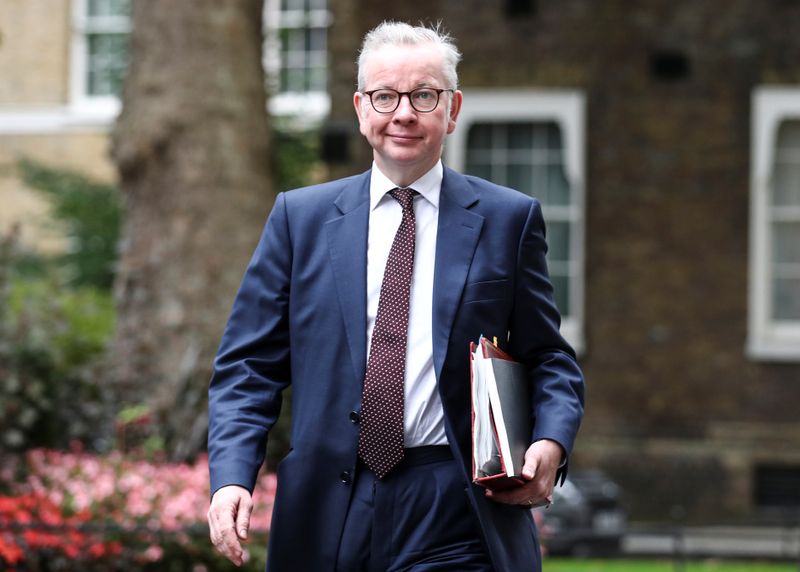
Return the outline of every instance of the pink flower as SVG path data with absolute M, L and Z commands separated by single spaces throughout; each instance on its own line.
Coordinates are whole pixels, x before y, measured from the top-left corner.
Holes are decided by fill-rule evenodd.
M 0 471 L 0 485 L 12 495 L 0 498 L 0 523 L 9 522 L 46 525 L 57 528 L 40 530 L 31 538 L 41 546 L 51 545 L 71 559 L 102 559 L 139 546 L 148 546 L 140 555 L 154 562 L 163 558 L 163 549 L 154 542 L 154 534 L 142 531 L 143 526 L 154 533 L 169 532 L 174 543 L 187 544 L 198 541 L 187 533 L 191 527 L 206 526 L 209 487 L 207 458 L 204 454 L 190 464 L 148 460 L 116 451 L 104 456 L 93 455 L 74 447 L 69 453 L 39 449 L 29 451 L 19 467 L 13 471 Z M 269 529 L 276 482 L 274 474 L 263 472 L 258 477 L 254 494 L 255 508 L 251 522 L 252 532 L 265 532 Z M 126 540 L 110 542 L 101 533 L 83 532 L 82 524 L 114 522 L 124 533 Z M 10 536 L 3 548 L 9 554 L 16 554 Z M 24 482 L 14 481 L 20 467 L 27 476 Z M 71 547 L 65 549 L 67 538 Z M 60 530 L 57 535 L 49 530 Z
M 163 550 L 160 546 L 156 545 L 151 545 L 146 549 L 144 553 L 144 557 L 147 561 L 154 562 L 161 560 L 163 556 Z

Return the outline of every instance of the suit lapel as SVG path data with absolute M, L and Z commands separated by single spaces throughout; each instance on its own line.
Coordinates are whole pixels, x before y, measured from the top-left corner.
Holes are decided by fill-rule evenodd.
M 468 209 L 478 201 L 478 196 L 463 176 L 445 167 L 440 198 L 434 279 L 432 327 L 433 331 L 433 355 L 436 377 L 440 379 L 453 322 L 484 221 L 484 217 Z M 357 379 L 363 380 L 366 367 L 366 278 L 370 172 L 355 178 L 334 202 L 341 215 L 325 223 L 331 262 L 350 353 Z
M 483 224 L 484 217 L 467 209 L 478 201 L 478 195 L 471 187 L 465 177 L 446 167 L 441 189 L 434 275 L 433 306 L 432 326 L 433 330 L 433 354 L 436 377 L 440 379 L 452 326 Z M 464 348 L 465 355 L 469 348 Z
M 334 203 L 342 215 L 325 223 L 330 256 L 347 339 L 356 379 L 363 381 L 366 367 L 366 277 L 369 204 L 369 187 L 370 175 L 369 171 L 357 177 L 353 181 L 339 196 Z

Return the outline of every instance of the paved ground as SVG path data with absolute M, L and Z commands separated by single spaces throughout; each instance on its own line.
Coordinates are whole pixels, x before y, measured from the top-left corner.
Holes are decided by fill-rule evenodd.
M 696 557 L 774 558 L 800 561 L 800 528 L 758 527 L 721 527 L 686 527 L 681 533 L 667 529 L 649 529 L 641 527 L 632 528 L 626 535 L 623 542 L 623 550 L 625 554 L 646 556 L 683 554 Z

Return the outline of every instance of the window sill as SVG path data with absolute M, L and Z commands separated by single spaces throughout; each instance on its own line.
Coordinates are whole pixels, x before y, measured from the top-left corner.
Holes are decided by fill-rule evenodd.
M 37 107 L 0 107 L 0 135 L 26 135 L 49 134 L 80 131 L 108 131 L 119 113 L 120 106 L 118 102 L 104 102 L 95 104 L 88 102 L 84 104 L 67 106 Z
M 800 336 L 786 337 L 776 338 L 763 336 L 765 337 L 753 338 L 748 340 L 746 348 L 746 353 L 748 357 L 754 361 L 773 362 L 800 362 Z

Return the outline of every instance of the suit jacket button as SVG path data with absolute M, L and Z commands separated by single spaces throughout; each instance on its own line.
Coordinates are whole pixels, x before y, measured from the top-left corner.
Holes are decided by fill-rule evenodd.
M 350 485 L 352 481 L 352 477 L 350 472 L 348 471 L 343 471 L 340 475 L 340 479 L 342 483 L 346 485 Z
M 354 410 L 350 412 L 349 417 L 350 421 L 354 424 L 358 424 L 360 420 L 360 416 L 358 412 Z

